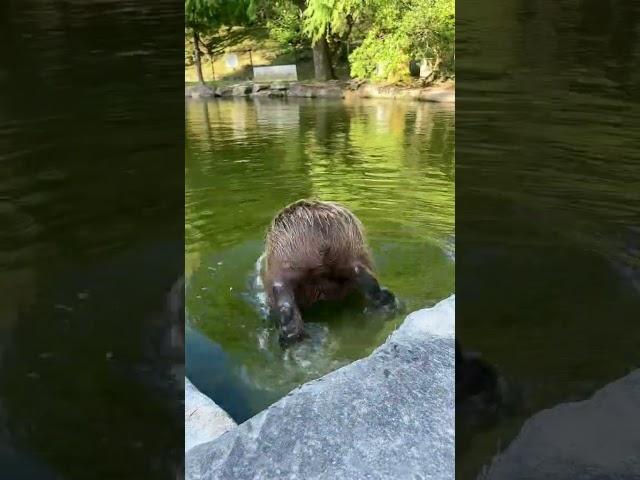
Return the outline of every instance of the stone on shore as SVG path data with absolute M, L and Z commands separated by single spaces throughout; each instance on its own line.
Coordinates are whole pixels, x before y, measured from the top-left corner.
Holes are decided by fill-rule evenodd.
M 436 85 L 428 87 L 408 87 L 392 85 L 379 85 L 353 80 L 348 82 L 334 81 L 319 83 L 315 82 L 301 83 L 303 82 L 242 83 L 231 85 L 219 86 L 215 90 L 206 85 L 193 85 L 185 88 L 185 96 L 195 98 L 244 96 L 248 95 L 262 97 L 290 97 L 338 99 L 347 97 L 354 98 L 379 98 L 400 99 L 444 103 L 455 103 L 455 89 L 452 83 Z
M 357 96 L 364 98 L 380 98 L 399 99 L 416 100 L 428 102 L 451 103 L 455 103 L 455 89 L 452 84 L 447 84 L 422 88 L 410 88 L 391 85 L 379 85 L 364 83 L 355 90 Z
M 343 98 L 344 94 L 343 90 L 338 83 L 333 82 L 328 84 L 311 84 L 295 83 L 289 85 L 288 96 L 292 97 L 315 98 Z
M 198 85 L 185 86 L 185 97 L 194 98 L 194 99 L 203 98 L 207 98 L 215 96 L 214 90 L 207 85 L 197 84 Z
M 289 85 L 288 95 L 292 97 L 298 97 L 311 98 L 315 97 L 315 91 L 313 87 L 309 85 L 301 83 L 297 83 Z
M 640 379 L 640 369 L 598 390 L 590 399 L 578 402 L 562 404 L 538 413 L 526 422 L 518 435 L 504 452 L 496 457 L 482 478 L 489 480 L 507 480 L 516 479 L 539 480 L 547 479 L 562 480 L 598 480 L 603 479 L 630 480 L 640 478 Z
M 288 89 L 288 85 L 282 82 L 275 82 L 271 84 L 269 88 L 274 91 L 281 91 L 286 90 Z
M 250 94 L 252 91 L 252 85 L 250 84 L 240 84 L 232 86 L 232 87 L 233 96 L 244 96 Z
M 219 438 L 191 449 L 186 456 L 186 479 L 197 479 L 275 479 L 454 479 L 455 391 L 454 365 L 455 295 L 431 308 L 412 313 L 389 339 L 371 355 L 300 387 L 261 413 Z
M 451 88 L 441 87 L 433 87 L 435 88 L 424 89 L 420 90 L 417 98 L 422 101 L 444 103 L 455 103 L 455 89 Z
M 198 445 L 214 440 L 224 433 L 235 427 L 236 425 L 229 415 L 214 402 L 202 393 L 185 377 L 185 452 Z
M 252 93 L 255 94 L 262 91 L 268 91 L 270 87 L 270 85 L 265 83 L 254 83 L 252 87 Z

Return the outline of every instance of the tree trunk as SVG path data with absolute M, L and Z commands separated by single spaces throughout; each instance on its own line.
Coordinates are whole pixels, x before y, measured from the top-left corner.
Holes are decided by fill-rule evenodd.
M 313 44 L 313 57 L 315 80 L 324 81 L 334 78 L 333 69 L 331 63 L 330 52 L 328 44 L 325 37 L 323 36 Z
M 193 31 L 194 56 L 194 63 L 195 63 L 198 80 L 201 84 L 205 85 L 202 69 L 201 58 L 199 46 L 199 36 L 196 30 L 194 28 Z

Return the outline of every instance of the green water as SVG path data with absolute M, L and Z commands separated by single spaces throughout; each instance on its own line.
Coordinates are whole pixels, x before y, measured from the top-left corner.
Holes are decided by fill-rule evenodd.
M 187 371 L 195 384 L 230 410 L 237 420 L 247 418 L 297 386 L 370 353 L 398 326 L 406 312 L 432 305 L 454 291 L 454 112 L 452 107 L 383 101 L 360 101 L 351 105 L 340 101 L 247 100 L 239 99 L 186 102 L 186 255 L 188 330 L 187 335 Z M 365 314 L 360 304 L 318 307 L 305 316 L 308 340 L 284 352 L 277 344 L 277 331 L 266 315 L 262 295 L 256 283 L 256 261 L 262 252 L 264 231 L 275 213 L 289 202 L 310 197 L 340 202 L 354 211 L 365 225 L 382 284 L 393 290 L 406 306 L 394 318 L 386 319 Z M 207 353 L 204 338 L 221 347 L 225 354 L 224 367 Z M 219 381 L 221 367 L 232 371 Z M 225 393 L 233 383 L 237 389 L 233 395 Z M 242 406 L 236 398 L 244 392 Z

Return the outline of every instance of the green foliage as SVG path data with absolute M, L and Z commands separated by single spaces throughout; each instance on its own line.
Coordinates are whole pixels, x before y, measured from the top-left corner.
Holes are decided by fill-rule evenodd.
M 433 69 L 433 77 L 451 76 L 454 70 L 455 52 L 455 7 L 454 0 L 376 0 L 376 8 L 371 9 L 370 26 L 362 43 L 350 56 L 352 76 L 360 78 L 371 78 L 383 80 L 397 81 L 409 75 L 409 61 L 414 60 L 425 60 Z
M 187 29 L 194 29 L 200 32 L 212 31 L 223 25 L 227 26 L 248 24 L 255 18 L 257 9 L 256 0 L 185 0 L 185 25 Z
M 271 38 L 283 46 L 296 47 L 326 38 L 334 62 L 345 58 L 350 46 L 352 51 L 349 57 L 351 77 L 391 81 L 399 81 L 409 76 L 410 61 L 424 62 L 432 70 L 431 78 L 453 76 L 455 64 L 455 0 L 185 0 L 185 23 L 188 31 L 217 36 L 221 26 L 249 25 L 253 23 L 266 28 Z
M 299 45 L 304 41 L 305 37 L 302 28 L 303 23 L 302 16 L 302 12 L 299 6 L 290 0 L 277 0 L 270 5 L 270 9 L 266 26 L 269 32 L 270 37 L 283 45 Z
M 411 35 L 410 51 L 414 58 L 418 59 L 423 58 L 432 62 L 432 67 L 438 70 L 443 75 L 449 76 L 454 74 L 455 60 L 455 5 L 454 0 L 433 0 L 429 1 L 417 1 L 410 14 L 405 16 L 402 26 L 407 33 Z
M 324 35 L 334 35 L 341 36 L 349 30 L 354 22 L 357 22 L 362 13 L 366 12 L 373 2 L 370 0 L 307 0 L 307 7 L 304 13 L 304 32 L 315 42 Z

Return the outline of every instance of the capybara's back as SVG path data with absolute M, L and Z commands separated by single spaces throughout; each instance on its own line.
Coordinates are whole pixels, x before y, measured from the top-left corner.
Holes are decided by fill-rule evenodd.
M 360 261 L 371 268 L 371 263 L 361 222 L 346 208 L 336 203 L 319 201 L 300 200 L 286 207 L 277 214 L 272 222 L 266 237 L 266 252 L 267 272 L 282 269 L 293 270 L 311 275 L 319 275 L 351 265 L 355 261 Z
M 287 341 L 300 337 L 302 333 L 302 320 L 299 307 L 309 306 L 319 300 L 333 300 L 343 298 L 348 292 L 357 289 L 378 306 L 389 304 L 395 300 L 392 294 L 385 289 L 381 289 L 373 274 L 373 266 L 366 242 L 362 224 L 352 212 L 337 203 L 320 201 L 300 200 L 282 209 L 274 218 L 267 233 L 264 264 L 262 273 L 263 281 L 271 309 L 278 312 L 283 336 Z

